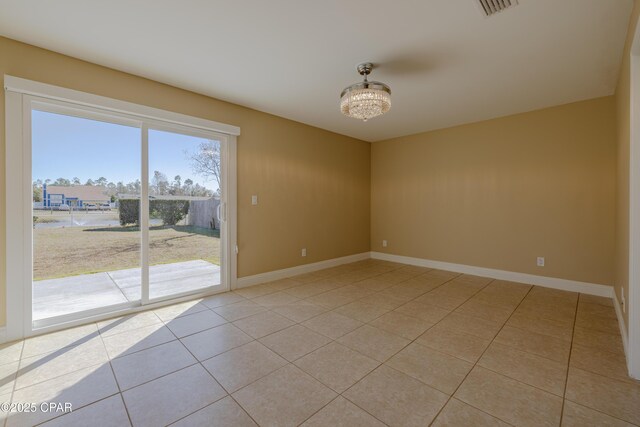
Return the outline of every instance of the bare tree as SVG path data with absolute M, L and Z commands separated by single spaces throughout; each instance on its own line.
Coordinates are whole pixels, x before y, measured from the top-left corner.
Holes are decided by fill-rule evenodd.
M 193 188 L 193 180 L 189 179 L 186 179 L 184 182 L 183 193 L 186 195 L 194 195 L 192 194 Z
M 151 186 L 154 191 L 154 195 L 164 195 L 168 193 L 168 189 L 169 185 L 167 177 L 164 173 L 156 170 L 151 181 Z
M 221 189 L 220 154 L 220 142 L 211 140 L 200 144 L 197 152 L 189 155 L 193 172 L 206 178 L 214 178 L 218 185 Z
M 182 179 L 180 175 L 176 175 L 173 182 L 171 187 L 170 192 L 173 195 L 181 195 L 182 193 Z

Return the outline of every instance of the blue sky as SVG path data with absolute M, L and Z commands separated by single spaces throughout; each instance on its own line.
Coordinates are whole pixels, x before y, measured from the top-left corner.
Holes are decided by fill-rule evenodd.
M 53 181 L 60 177 L 71 179 L 78 176 L 83 184 L 90 178 L 94 180 L 102 176 L 115 183 L 121 181 L 126 184 L 140 178 L 140 129 L 121 125 L 33 110 L 32 115 L 32 172 L 33 180 L 49 178 Z M 155 169 L 164 172 L 171 183 L 176 175 L 180 175 L 183 181 L 188 178 L 214 191 L 218 188 L 213 180 L 205 181 L 203 177 L 193 173 L 187 155 L 196 152 L 200 143 L 206 139 L 154 130 L 149 130 L 149 169 L 152 176 Z

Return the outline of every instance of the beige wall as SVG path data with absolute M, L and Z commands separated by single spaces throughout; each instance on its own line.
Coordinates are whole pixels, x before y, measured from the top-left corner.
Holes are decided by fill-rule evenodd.
M 372 250 L 400 255 L 610 285 L 614 282 L 615 168 L 616 157 L 615 136 L 615 104 L 612 96 L 472 124 L 374 143 L 372 149 Z M 542 268 L 536 266 L 536 256 L 546 257 L 546 266 Z M 389 240 L 387 249 L 381 246 L 382 239 Z
M 621 69 L 615 96 L 616 100 L 617 120 L 617 204 L 616 231 L 616 269 L 615 292 L 620 302 L 623 287 L 625 295 L 628 295 L 629 275 L 629 170 L 630 162 L 629 154 L 630 142 L 630 51 L 640 11 L 640 0 L 635 0 L 634 6 L 630 20 L 624 51 Z M 625 314 L 625 325 L 628 325 L 628 310 Z
M 238 265 L 240 277 L 367 251 L 370 247 L 370 144 L 267 114 L 68 57 L 4 38 L 0 38 L 0 76 L 7 74 L 239 126 L 242 133 L 238 141 L 238 240 L 239 248 Z M 5 324 L 5 189 L 3 183 L 0 187 L 0 324 Z M 4 90 L 0 102 L 0 175 L 4 184 L 5 169 Z M 251 206 L 251 194 L 259 195 L 259 205 Z M 307 247 L 308 255 L 305 259 L 299 255 L 302 247 Z
M 369 144 L 312 127 L 9 40 L 0 37 L 0 74 L 7 74 L 240 126 L 242 130 L 238 151 L 238 237 L 240 249 L 238 260 L 240 277 L 370 250 L 451 262 L 605 284 L 626 284 L 625 242 L 629 218 L 624 215 L 628 154 L 628 62 L 624 63 L 617 95 L 436 131 Z M 4 323 L 5 309 L 5 205 L 4 186 L 0 184 L 0 324 Z M 4 99 L 0 99 L 0 176 L 4 177 Z M 618 160 L 618 218 L 615 213 L 616 156 Z M 535 267 L 536 256 L 545 256 L 548 265 L 542 268 Z M 251 194 L 259 195 L 260 205 L 250 206 Z M 632 25 L 638 20 L 638 0 L 633 14 Z M 300 248 L 308 248 L 308 258 L 300 258 Z M 390 241 L 387 249 L 381 246 L 382 238 Z M 618 153 L 614 143 L 618 131 Z

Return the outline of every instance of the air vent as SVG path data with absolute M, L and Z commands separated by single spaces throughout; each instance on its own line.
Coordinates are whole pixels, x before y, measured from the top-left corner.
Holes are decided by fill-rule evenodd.
M 516 0 L 476 0 L 480 5 L 481 11 L 488 17 L 518 4 Z

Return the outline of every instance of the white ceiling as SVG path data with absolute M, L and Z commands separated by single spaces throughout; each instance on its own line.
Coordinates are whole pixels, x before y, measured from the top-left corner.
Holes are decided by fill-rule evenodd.
M 339 0 L 308 1 L 294 0 L 119 0 L 99 1 L 77 0 L 0 0 L 0 34 L 5 36 L 85 60 L 354 137 L 373 141 L 613 94 L 617 80 L 632 0 L 519 0 L 519 5 L 486 19 L 474 0 Z M 370 78 L 387 83 L 392 88 L 392 109 L 388 114 L 365 123 L 340 115 L 337 97 L 344 87 L 361 79 L 354 67 L 365 60 L 379 65 Z

